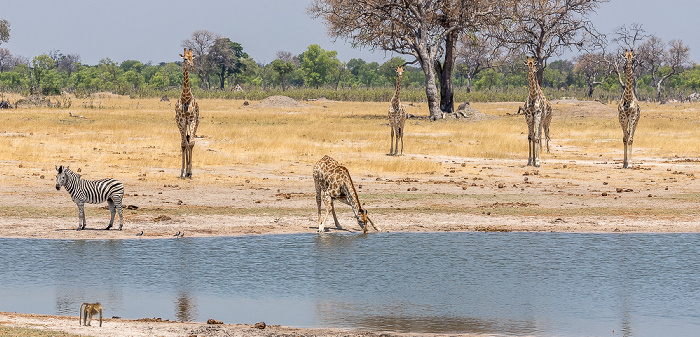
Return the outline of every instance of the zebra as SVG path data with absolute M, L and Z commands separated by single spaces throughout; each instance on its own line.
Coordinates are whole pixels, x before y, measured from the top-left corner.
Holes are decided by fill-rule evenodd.
M 122 201 L 124 193 L 124 188 L 122 183 L 114 179 L 110 178 L 99 180 L 83 180 L 80 175 L 72 171 L 66 165 L 65 169 L 62 165 L 56 168 L 57 172 L 56 181 L 56 190 L 60 190 L 62 185 L 70 194 L 72 199 L 77 205 L 79 209 L 79 224 L 77 230 L 85 229 L 86 225 L 84 207 L 85 203 L 97 204 L 107 201 L 110 209 L 111 216 L 109 225 L 104 230 L 109 230 L 113 225 L 115 214 L 115 207 L 118 212 L 120 220 L 119 230 L 122 230 L 123 224 L 123 218 Z

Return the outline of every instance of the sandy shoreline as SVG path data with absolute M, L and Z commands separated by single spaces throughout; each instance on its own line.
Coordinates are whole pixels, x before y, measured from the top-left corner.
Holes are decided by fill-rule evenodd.
M 312 328 L 304 329 L 300 328 L 282 327 L 278 325 L 267 326 L 263 329 L 256 328 L 254 323 L 248 324 L 219 324 L 168 322 L 155 322 L 149 319 L 130 320 L 106 318 L 103 322 L 102 328 L 96 325 L 94 319 L 91 326 L 78 326 L 78 316 L 22 314 L 7 312 L 0 312 L 0 327 L 28 328 L 49 331 L 58 331 L 77 335 L 100 336 L 155 336 L 168 337 L 191 336 L 206 336 L 210 337 L 225 336 L 317 336 L 321 337 L 364 336 L 368 337 L 389 336 L 406 337 L 417 336 L 447 336 L 447 334 L 429 334 L 407 333 L 381 332 L 324 328 Z M 485 335 L 471 334 L 449 334 L 449 336 L 467 336 L 476 337 Z

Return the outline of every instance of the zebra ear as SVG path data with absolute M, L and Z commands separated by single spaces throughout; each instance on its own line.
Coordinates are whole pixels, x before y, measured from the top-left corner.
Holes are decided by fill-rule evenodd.
M 56 168 L 58 172 L 58 173 L 62 173 L 63 169 L 63 168 L 62 164 L 61 166 Z

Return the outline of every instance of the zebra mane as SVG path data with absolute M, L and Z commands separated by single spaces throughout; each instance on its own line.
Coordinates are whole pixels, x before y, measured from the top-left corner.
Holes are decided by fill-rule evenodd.
M 81 174 L 79 174 L 71 170 L 70 169 L 68 166 L 61 166 L 58 168 L 59 172 L 59 173 L 63 173 L 69 176 L 75 177 L 75 178 L 79 179 L 81 178 Z

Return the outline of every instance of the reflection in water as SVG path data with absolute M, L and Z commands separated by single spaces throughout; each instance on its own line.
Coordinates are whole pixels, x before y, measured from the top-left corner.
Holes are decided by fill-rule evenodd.
M 178 321 L 182 321 L 186 322 L 195 321 L 197 316 L 197 310 L 196 312 L 197 305 L 191 293 L 185 292 L 178 292 L 176 300 L 175 314 Z
M 196 281 L 195 279 L 193 266 L 189 263 L 194 259 L 192 250 L 196 250 L 196 244 L 190 239 L 176 240 L 177 247 L 176 247 L 173 258 L 173 269 L 175 269 L 177 294 L 175 302 L 175 315 L 177 320 L 187 322 L 196 320 L 197 314 L 197 306 L 195 298 L 193 295 L 194 291 L 193 286 Z
M 329 326 L 394 331 L 450 333 L 581 336 L 618 334 L 624 336 L 667 335 L 689 335 L 700 327 L 700 234 L 622 234 L 468 233 L 375 233 L 371 234 L 320 234 L 112 241 L 0 239 L 0 310 L 52 314 L 77 315 L 79 303 L 100 301 L 105 307 L 105 315 L 129 318 L 160 317 L 182 321 L 203 321 L 212 317 L 233 323 L 263 322 L 303 327 Z

